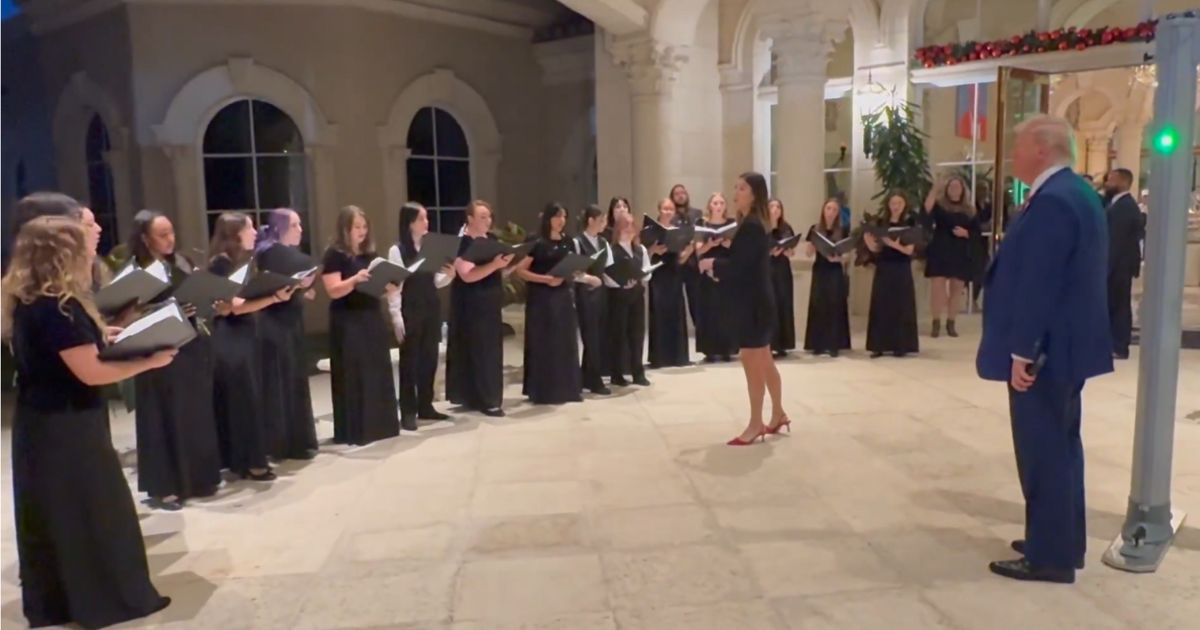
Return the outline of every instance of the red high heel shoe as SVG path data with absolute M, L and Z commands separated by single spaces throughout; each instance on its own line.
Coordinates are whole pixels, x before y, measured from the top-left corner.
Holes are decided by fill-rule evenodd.
M 767 432 L 766 427 L 748 441 L 743 440 L 740 435 L 727 442 L 727 445 L 732 446 L 744 446 L 751 445 L 757 441 L 765 442 L 765 436 Z
M 766 434 L 774 435 L 779 433 L 781 429 L 785 428 L 790 435 L 790 429 L 791 421 L 785 416 L 779 423 L 772 426 L 768 426 L 764 429 Z

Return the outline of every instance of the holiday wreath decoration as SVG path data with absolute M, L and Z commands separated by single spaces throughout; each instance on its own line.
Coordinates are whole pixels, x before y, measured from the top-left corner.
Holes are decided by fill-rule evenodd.
M 1144 22 L 1132 27 L 1069 28 L 1043 32 L 1031 31 L 1023 35 L 1015 35 L 1008 39 L 980 42 L 972 41 L 922 47 L 915 51 L 914 58 L 924 69 L 993 58 L 1057 51 L 1084 50 L 1092 47 L 1131 42 L 1149 42 L 1154 40 L 1157 20 Z

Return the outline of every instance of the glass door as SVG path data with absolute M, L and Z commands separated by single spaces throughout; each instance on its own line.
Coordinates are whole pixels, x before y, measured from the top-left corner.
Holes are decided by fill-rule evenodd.
M 1010 219 L 1024 202 L 1028 192 L 1028 186 L 1012 176 L 1012 150 L 1015 140 L 1015 128 L 1025 120 L 1035 115 L 1049 113 L 1051 74 L 1010 67 L 1000 67 L 998 79 L 998 110 L 996 134 L 996 151 L 992 222 L 992 248 L 996 246 L 1003 237 L 1004 230 Z

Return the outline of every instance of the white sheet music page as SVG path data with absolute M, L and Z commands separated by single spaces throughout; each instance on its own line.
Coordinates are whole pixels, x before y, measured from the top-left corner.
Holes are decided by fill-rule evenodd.
M 182 312 L 176 303 L 172 302 L 167 304 L 155 311 L 139 319 L 128 326 L 116 337 L 114 344 L 119 343 L 125 339 L 147 329 L 157 323 L 168 319 L 173 318 L 183 321 L 184 317 Z

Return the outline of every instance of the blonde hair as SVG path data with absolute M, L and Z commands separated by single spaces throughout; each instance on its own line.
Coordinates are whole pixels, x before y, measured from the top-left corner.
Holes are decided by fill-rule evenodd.
M 76 300 L 101 331 L 104 325 L 91 297 L 91 263 L 87 240 L 87 231 L 77 219 L 59 216 L 42 216 L 34 219 L 25 224 L 17 235 L 9 268 L 3 279 L 1 290 L 3 309 L 2 335 L 6 339 L 11 338 L 14 312 L 18 303 L 27 305 L 42 297 L 57 298 L 60 311 L 67 315 L 66 304 L 71 299 Z
M 712 204 L 715 199 L 720 198 L 724 201 L 726 201 L 725 220 L 729 219 L 728 203 L 724 196 L 721 192 L 713 192 L 710 196 L 706 204 L 704 212 L 704 218 L 707 222 L 712 220 Z
M 1076 161 L 1077 150 L 1074 129 L 1069 121 L 1061 117 L 1042 114 L 1038 114 L 1027 119 L 1015 127 L 1016 134 L 1030 133 L 1037 145 L 1051 151 L 1061 163 L 1072 164 Z

